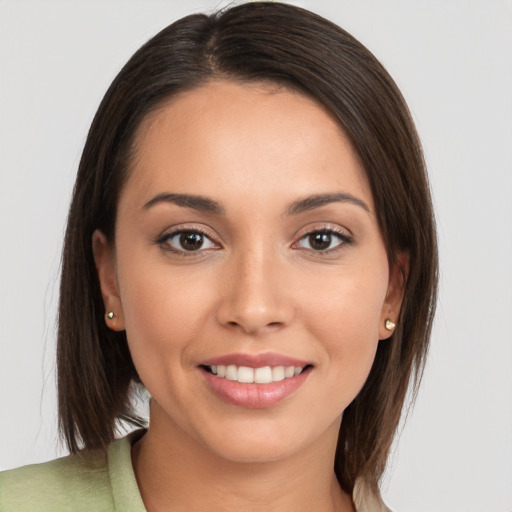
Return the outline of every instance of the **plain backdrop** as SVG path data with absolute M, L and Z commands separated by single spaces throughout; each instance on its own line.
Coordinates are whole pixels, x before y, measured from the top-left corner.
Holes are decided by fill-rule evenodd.
M 382 488 L 386 501 L 396 512 L 512 512 L 512 145 L 512 2 L 495 0 L 312 0 L 295 2 L 337 22 L 368 46 L 392 74 L 408 101 L 425 148 L 438 220 L 441 263 L 441 293 L 429 362 L 419 397 L 394 449 Z M 86 132 L 103 93 L 121 66 L 139 46 L 160 29 L 183 15 L 226 5 L 213 0 L 130 0 L 114 1 L 0 0 L 0 470 L 49 459 L 66 452 L 57 445 L 54 364 L 56 311 L 61 244 L 69 198 Z

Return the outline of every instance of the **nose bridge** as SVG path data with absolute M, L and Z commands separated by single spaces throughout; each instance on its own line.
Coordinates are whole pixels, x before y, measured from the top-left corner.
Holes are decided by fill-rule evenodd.
M 241 247 L 235 252 L 230 259 L 224 281 L 224 290 L 222 302 L 219 308 L 219 321 L 225 325 L 236 326 L 248 333 L 256 333 L 262 329 L 283 326 L 289 322 L 293 315 L 293 306 L 289 296 L 283 272 L 283 265 L 271 244 L 254 243 L 245 248 Z

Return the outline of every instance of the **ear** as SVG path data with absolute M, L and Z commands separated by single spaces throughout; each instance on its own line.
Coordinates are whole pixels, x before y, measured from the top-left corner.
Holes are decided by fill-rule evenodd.
M 121 300 L 119 294 L 117 283 L 115 257 L 114 247 L 109 243 L 105 235 L 101 231 L 97 230 L 93 233 L 92 242 L 92 246 L 94 258 L 99 280 L 105 309 L 105 320 L 109 328 L 116 331 L 124 330 L 124 317 Z
M 393 324 L 397 324 L 405 290 L 405 286 L 409 272 L 409 252 L 400 252 L 397 256 L 394 264 L 390 267 L 388 287 L 385 300 L 382 307 L 379 329 L 379 340 L 387 339 L 394 333 L 394 325 L 386 325 L 388 319 Z

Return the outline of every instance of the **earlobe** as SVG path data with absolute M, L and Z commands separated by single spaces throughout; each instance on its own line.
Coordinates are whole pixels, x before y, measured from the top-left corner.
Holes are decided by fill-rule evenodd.
M 116 331 L 124 330 L 124 319 L 121 301 L 119 294 L 116 277 L 116 270 L 114 249 L 105 236 L 101 231 L 97 230 L 93 233 L 92 242 L 92 246 L 94 258 L 99 280 L 105 309 L 105 321 L 108 327 Z
M 408 277 L 409 269 L 409 256 L 408 252 L 402 252 L 397 255 L 395 263 L 390 267 L 388 288 L 385 300 L 382 307 L 379 331 L 379 340 L 388 339 L 393 333 L 397 324 L 404 295 L 406 282 Z

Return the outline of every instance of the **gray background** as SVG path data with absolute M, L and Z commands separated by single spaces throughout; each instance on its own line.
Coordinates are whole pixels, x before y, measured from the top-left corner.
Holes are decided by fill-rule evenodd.
M 438 218 L 442 269 L 440 301 L 429 362 L 420 395 L 395 447 L 383 485 L 385 499 L 396 512 L 488 512 L 512 511 L 512 128 L 512 1 L 501 0 L 345 0 L 295 2 L 337 22 L 369 47 L 393 75 L 409 103 L 424 144 Z M 103 93 L 121 66 L 144 41 L 173 20 L 191 12 L 211 9 L 226 4 L 213 1 L 128 0 L 114 1 L 0 0 L 0 470 L 52 458 L 65 452 L 57 446 L 54 365 L 55 318 L 61 243 L 68 202 L 86 132 Z

